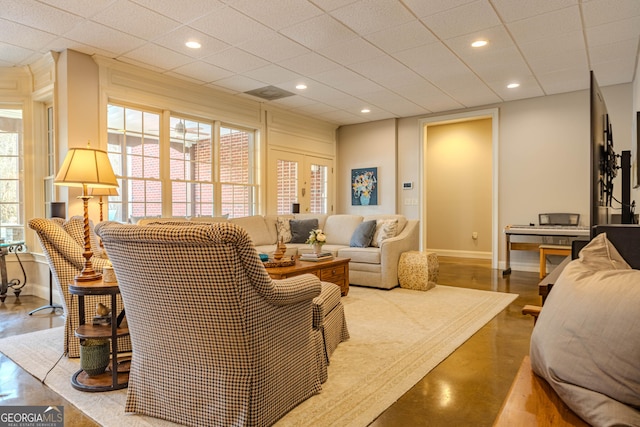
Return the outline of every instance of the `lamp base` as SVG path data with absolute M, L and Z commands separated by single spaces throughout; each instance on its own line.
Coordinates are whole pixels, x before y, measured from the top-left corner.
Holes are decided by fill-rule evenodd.
M 74 280 L 77 284 L 77 282 L 82 282 L 97 281 L 102 280 L 102 274 L 100 273 L 94 273 L 92 274 L 81 274 L 75 277 Z

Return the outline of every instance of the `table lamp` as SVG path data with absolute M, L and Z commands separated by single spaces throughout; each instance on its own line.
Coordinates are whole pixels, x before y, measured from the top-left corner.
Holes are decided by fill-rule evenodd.
M 99 188 L 117 188 L 118 184 L 106 151 L 91 148 L 88 143 L 86 148 L 71 148 L 68 152 L 60 169 L 54 180 L 54 184 L 59 185 L 77 187 L 82 187 L 82 196 L 77 197 L 83 200 L 84 226 L 84 254 L 85 262 L 83 270 L 75 277 L 75 281 L 79 282 L 99 280 L 102 275 L 94 270 L 91 260 L 93 253 L 91 249 L 88 208 L 88 200 L 93 197 L 88 194 L 88 187 Z
M 103 220 L 103 196 L 109 197 L 110 196 L 118 196 L 119 194 L 117 188 L 109 187 L 110 188 L 102 187 L 95 187 L 91 186 L 90 191 L 90 196 L 99 196 L 99 202 L 100 222 L 104 221 Z

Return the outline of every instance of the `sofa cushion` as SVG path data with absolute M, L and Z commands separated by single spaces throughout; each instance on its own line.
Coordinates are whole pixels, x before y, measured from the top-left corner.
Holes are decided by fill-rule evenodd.
M 304 213 L 300 213 L 302 214 L 295 214 L 294 216 L 296 220 L 313 219 L 317 219 L 318 221 L 318 227 L 316 228 L 323 229 L 324 229 L 327 217 L 330 215 L 326 214 Z
M 274 237 L 271 233 L 263 216 L 259 215 L 252 216 L 229 219 L 229 222 L 236 224 L 246 230 L 251 238 L 255 246 L 264 245 L 275 244 Z
M 291 235 L 292 236 L 290 242 L 293 243 L 305 243 L 309 237 L 311 231 L 318 228 L 318 220 L 314 218 L 313 219 L 293 220 L 289 221 L 290 225 Z
M 362 222 L 362 216 L 358 215 L 337 214 L 335 215 L 331 215 L 327 217 L 323 231 L 327 237 L 327 242 L 331 244 L 349 246 L 351 238 L 356 229 Z
M 222 216 L 218 216 L 214 217 L 212 216 L 208 216 L 190 217 L 187 221 L 194 223 L 210 223 L 229 222 L 228 215 L 224 215 Z
M 376 220 L 371 220 L 369 221 L 364 221 L 360 223 L 352 235 L 350 241 L 350 247 L 359 247 L 363 248 L 369 246 L 372 240 L 374 234 L 376 230 Z
M 398 223 L 398 219 L 378 219 L 376 225 L 376 230 L 373 237 L 371 245 L 375 247 L 380 247 L 383 240 L 397 236 Z
M 350 247 L 348 248 L 344 247 L 339 249 L 337 255 L 340 257 L 350 258 L 352 263 L 379 264 L 381 263 L 381 251 L 377 248 L 372 247 L 364 248 L 360 248 Z
M 640 270 L 631 270 L 603 233 L 597 236 L 581 251 L 579 259 L 571 262 L 561 273 L 547 299 L 532 333 L 530 353 L 533 371 L 548 381 L 564 402 L 582 418 L 591 425 L 640 425 L 640 411 L 631 407 L 640 408 L 640 366 L 637 361 L 640 350 L 640 318 L 637 313 L 640 305 Z

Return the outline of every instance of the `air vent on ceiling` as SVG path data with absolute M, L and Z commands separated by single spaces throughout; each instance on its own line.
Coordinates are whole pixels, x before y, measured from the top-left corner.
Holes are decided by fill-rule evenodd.
M 292 96 L 295 94 L 274 86 L 264 86 L 266 87 L 258 88 L 244 93 L 261 98 L 270 101 Z

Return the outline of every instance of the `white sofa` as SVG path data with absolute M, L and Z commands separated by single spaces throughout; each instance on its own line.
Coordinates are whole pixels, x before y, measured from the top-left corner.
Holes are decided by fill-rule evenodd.
M 323 251 L 330 251 L 334 256 L 350 258 L 349 269 L 350 284 L 386 289 L 390 289 L 398 285 L 397 267 L 400 256 L 403 252 L 419 250 L 419 220 L 409 220 L 402 215 L 372 215 L 366 216 L 343 214 L 330 215 L 322 214 L 277 215 L 259 215 L 228 219 L 221 217 L 203 217 L 190 219 L 191 222 L 213 222 L 228 221 L 236 224 L 247 230 L 259 252 L 270 254 L 274 252 L 279 239 L 277 223 L 283 220 L 294 220 L 317 219 L 319 228 L 323 230 L 327 237 L 327 242 L 323 247 Z M 350 247 L 351 237 L 362 222 L 375 220 L 379 223 L 385 220 L 397 221 L 396 235 L 381 241 L 378 247 Z M 294 255 L 312 251 L 311 246 L 305 243 L 293 243 L 284 241 L 287 247 L 287 255 Z M 147 218 L 137 221 L 139 225 L 162 222 L 182 222 L 188 220 L 179 218 Z

